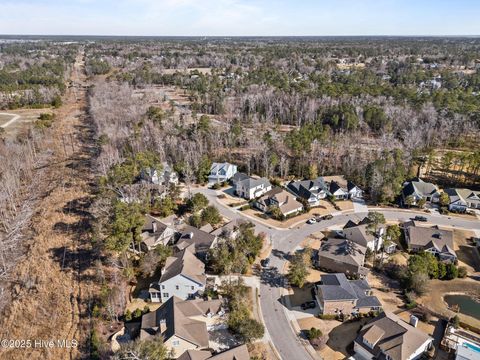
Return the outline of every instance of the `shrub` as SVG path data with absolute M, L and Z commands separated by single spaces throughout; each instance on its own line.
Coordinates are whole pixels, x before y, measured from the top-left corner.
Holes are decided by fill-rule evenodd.
M 323 320 L 335 320 L 337 317 L 337 315 L 333 314 L 319 314 L 318 317 Z
M 312 328 L 306 331 L 306 335 L 309 340 L 317 339 L 318 338 L 323 335 L 321 330 L 314 327 L 312 327 Z
M 461 267 L 458 267 L 458 277 L 461 278 L 465 278 L 467 275 L 467 268 L 463 266 L 459 266 Z

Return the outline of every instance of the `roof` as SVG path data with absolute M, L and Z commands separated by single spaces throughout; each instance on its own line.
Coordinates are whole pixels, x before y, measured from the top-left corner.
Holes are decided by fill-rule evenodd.
M 340 186 L 340 184 L 335 181 L 331 181 L 333 182 L 330 182 L 330 186 L 329 189 L 330 193 L 334 194 L 336 192 L 340 190 L 344 192 L 345 192 L 345 189 Z
M 298 202 L 292 194 L 283 189 L 279 187 L 276 187 L 264 194 L 258 201 L 258 202 L 267 207 L 273 205 L 278 205 L 278 206 L 283 214 L 287 214 L 295 210 L 297 210 L 303 207 L 302 203 Z
M 325 192 L 329 195 L 329 190 L 327 185 L 322 177 L 319 177 L 313 180 L 294 181 L 290 182 L 287 186 L 290 190 L 299 196 L 303 198 L 308 199 L 312 196 L 317 196 L 321 191 Z
M 321 284 L 317 286 L 317 290 L 321 296 L 326 301 L 358 300 L 357 301 L 356 307 L 380 307 L 381 305 L 377 297 L 369 295 L 371 288 L 366 280 L 348 280 L 344 273 L 337 273 L 333 274 L 326 274 L 321 276 Z
M 469 203 L 480 204 L 480 191 L 474 191 L 469 189 L 463 188 L 449 188 L 451 189 L 446 189 L 445 192 L 449 195 L 450 203 L 453 203 L 460 200 L 461 202 L 465 204 Z
M 419 178 L 417 178 L 405 183 L 402 192 L 405 197 L 415 194 L 420 195 L 418 196 L 424 197 L 431 196 L 439 191 L 436 185 L 431 183 L 425 182 Z
M 160 220 L 146 213 L 145 218 L 145 224 L 142 229 L 141 237 L 143 243 L 150 247 L 154 246 L 158 238 L 163 235 L 164 231 L 168 229 L 168 225 L 164 223 Z
M 376 317 L 369 323 L 364 326 L 357 337 L 355 342 L 363 347 L 377 358 L 381 358 L 382 353 L 390 356 L 391 360 L 404 360 L 408 359 L 424 344 L 432 338 L 427 334 L 402 320 L 396 314 L 385 312 Z M 369 349 L 363 343 L 364 338 L 370 343 L 374 345 L 374 349 Z
M 240 345 L 242 346 L 235 347 L 217 354 L 213 355 L 208 351 L 189 350 L 184 352 L 177 360 L 237 360 L 249 360 L 250 356 L 246 345 Z
M 237 183 L 238 182 L 249 178 L 250 177 L 246 174 L 241 172 L 236 172 L 238 173 L 235 173 L 231 180 L 232 180 L 233 183 Z
M 247 221 L 241 218 L 236 218 L 219 228 L 211 232 L 212 235 L 219 236 L 227 235 L 227 236 L 240 227 L 240 225 L 248 223 L 247 222 Z
M 266 187 L 271 186 L 271 184 L 268 179 L 264 178 L 255 178 L 249 177 L 245 179 L 237 182 L 237 184 L 247 189 L 250 189 L 258 187 L 262 185 Z
M 231 164 L 227 162 L 221 163 L 219 163 L 213 162 L 210 169 L 210 174 L 212 174 L 217 175 L 218 173 L 222 174 L 226 174 L 231 168 L 236 168 L 236 165 Z
M 215 314 L 221 308 L 222 300 L 216 300 L 204 301 L 200 299 L 184 301 L 175 296 L 173 296 L 163 304 L 156 310 L 143 315 L 141 323 L 140 339 L 146 339 L 161 333 L 165 341 L 175 335 L 202 348 L 208 347 L 209 343 L 209 337 L 206 324 L 207 323 L 191 318 L 195 316 L 206 315 L 205 308 L 216 310 Z M 164 324 L 165 328 L 162 333 L 161 324 Z
M 410 226 L 405 229 L 408 233 L 408 242 L 410 246 L 419 247 L 430 248 L 434 247 L 440 252 L 447 252 L 455 256 L 456 256 L 454 251 L 453 232 L 449 230 L 442 230 L 435 227 L 430 227 Z
M 347 182 L 347 189 L 349 192 L 354 189 L 357 188 L 359 188 L 356 184 L 349 180 Z
M 192 252 L 191 248 L 195 245 L 192 244 L 181 251 L 173 257 L 168 257 L 164 267 L 162 270 L 162 274 L 159 281 L 161 283 L 166 281 L 178 275 L 182 275 L 200 284 L 205 285 L 206 281 L 205 270 L 205 264 L 197 258 Z
M 341 262 L 358 266 L 363 266 L 366 252 L 367 248 L 349 240 L 342 239 L 328 238 L 328 240 L 323 242 L 319 251 L 319 256 L 329 258 L 339 262 Z
M 176 247 L 181 250 L 190 245 L 195 243 L 195 252 L 198 253 L 205 252 L 209 250 L 214 242 L 217 236 L 201 230 L 192 226 L 184 224 L 180 229 L 180 237 L 176 244 Z
M 349 220 L 346 224 L 343 229 L 343 234 L 344 232 L 346 238 L 363 246 L 367 246 L 368 243 L 375 241 L 376 237 L 373 233 L 373 229 L 369 229 L 369 224 L 370 222 L 368 218 L 366 218 L 357 224 Z M 381 234 L 380 230 L 381 228 L 380 226 L 376 234 Z

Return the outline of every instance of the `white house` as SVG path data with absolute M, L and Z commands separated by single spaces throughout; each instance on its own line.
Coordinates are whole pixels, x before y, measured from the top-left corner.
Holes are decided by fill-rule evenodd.
M 226 162 L 224 163 L 213 163 L 210 170 L 210 174 L 208 177 L 208 181 L 210 184 L 228 182 L 237 172 L 237 166 Z
M 151 184 L 168 186 L 171 185 L 177 185 L 179 180 L 178 179 L 178 174 L 172 169 L 168 163 L 164 162 L 162 165 L 161 170 L 156 169 L 152 168 L 146 168 L 141 171 L 140 176 L 141 180 Z
M 331 181 L 330 184 L 329 191 L 331 195 L 332 196 L 337 200 L 344 200 L 349 198 L 349 195 L 348 190 L 340 186 L 340 184 L 335 181 Z
M 149 291 L 151 302 L 166 302 L 170 297 L 175 296 L 184 300 L 193 298 L 198 294 L 204 291 L 206 283 L 205 267 L 204 263 L 197 258 L 194 254 L 194 245 L 190 245 L 178 253 L 174 256 L 167 258 L 165 266 L 162 270 L 162 274 L 158 282 L 151 284 Z
M 249 200 L 256 198 L 263 195 L 272 189 L 272 186 L 268 179 L 264 178 L 256 179 L 250 177 L 250 178 L 237 182 L 235 190 L 237 195 L 246 199 Z
M 349 199 L 350 198 L 356 199 L 355 198 L 359 199 L 363 198 L 363 190 L 351 181 L 347 181 L 347 190 L 349 195 Z
M 468 208 L 473 209 L 480 209 L 480 191 L 475 191 L 467 189 L 458 189 L 452 188 L 445 190 L 449 197 L 449 205 L 448 207 L 450 211 L 465 212 Z

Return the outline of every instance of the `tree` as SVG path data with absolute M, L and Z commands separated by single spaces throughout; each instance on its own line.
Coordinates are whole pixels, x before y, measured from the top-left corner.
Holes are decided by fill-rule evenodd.
M 426 202 L 425 198 L 422 198 L 418 200 L 417 205 L 419 208 L 423 208 L 425 206 Z
M 264 335 L 264 327 L 261 323 L 254 319 L 250 318 L 245 318 L 235 324 L 236 325 L 231 329 L 242 338 L 242 340 L 249 343 L 256 339 L 262 338 Z
M 222 221 L 222 218 L 218 210 L 215 206 L 207 206 L 203 211 L 201 215 L 201 219 L 202 225 L 207 224 L 207 223 L 212 225 L 212 226 L 216 225 Z
M 410 195 L 405 198 L 405 206 L 406 204 L 409 208 L 410 207 L 415 203 L 415 199 L 413 195 Z
M 174 214 L 178 207 L 177 205 L 171 196 L 165 196 L 165 197 L 155 202 L 155 204 L 153 208 L 157 211 L 159 216 L 164 217 L 170 216 L 170 215 Z
M 323 335 L 321 330 L 314 327 L 313 327 L 305 332 L 307 333 L 306 335 L 309 340 L 317 339 L 318 338 Z
M 460 326 L 460 320 L 458 315 L 455 315 L 452 319 L 451 321 L 452 325 L 455 329 L 458 329 Z
M 290 262 L 289 271 L 287 275 L 288 281 L 294 286 L 301 288 L 303 287 L 307 278 L 309 274 L 310 260 L 310 253 L 311 252 L 307 251 L 302 253 L 298 252 L 292 256 L 292 260 Z
M 374 263 L 376 259 L 376 254 L 378 249 L 378 245 L 379 229 L 380 225 L 385 224 L 386 221 L 384 215 L 378 212 L 369 212 L 368 217 L 369 223 L 367 226 L 367 232 L 372 235 L 373 235 L 375 239 L 375 243 L 373 251 L 374 251 Z M 383 255 L 382 258 L 383 260 Z
M 198 128 L 200 131 L 205 133 L 209 131 L 210 129 L 210 118 L 206 115 L 202 115 L 199 120 L 198 124 Z
M 400 226 L 396 224 L 392 225 L 389 225 L 386 230 L 386 237 L 391 241 L 397 244 L 397 245 L 401 245 L 400 243 L 400 239 L 402 234 Z
M 159 255 L 154 251 L 149 251 L 141 257 L 139 265 L 139 269 L 142 274 L 146 276 L 150 276 L 153 275 L 156 270 L 159 266 Z
M 187 204 L 188 209 L 193 213 L 195 213 L 207 207 L 208 203 L 208 199 L 203 194 L 199 193 L 196 193 L 188 199 Z
M 279 207 L 275 205 L 274 206 L 270 206 L 268 209 L 268 211 L 273 219 L 280 220 L 282 220 L 284 216 Z
M 417 273 L 412 273 L 409 279 L 409 288 L 413 291 L 418 295 L 420 296 L 424 294 L 428 289 L 428 279 L 429 279 L 427 274 L 421 272 Z
M 212 163 L 209 157 L 205 155 L 201 158 L 201 159 L 197 169 L 196 175 L 198 183 L 202 184 L 206 182 L 210 173 Z
M 444 192 L 442 192 L 440 196 L 439 202 L 440 206 L 445 207 L 443 206 L 448 206 L 450 202 L 450 199 L 448 194 Z
M 117 360 L 129 360 L 133 359 L 138 360 L 166 360 L 170 358 L 169 350 L 165 347 L 161 336 L 157 336 L 152 339 L 144 340 L 140 340 L 138 339 L 134 341 L 128 342 L 121 346 L 120 350 L 113 355 L 112 359 Z
M 140 234 L 145 221 L 142 206 L 136 203 L 127 203 L 119 201 L 115 201 L 113 208 L 113 215 L 111 221 L 109 234 L 106 240 L 106 245 L 107 249 L 121 252 L 125 252 L 130 245 L 135 249 L 135 244 L 139 245 L 141 240 Z
M 457 278 L 459 272 L 457 267 L 452 263 L 448 263 L 447 265 L 446 263 L 446 274 L 445 279 L 450 280 Z
M 316 163 L 313 163 L 309 165 L 308 174 L 309 179 L 316 179 L 318 176 L 318 168 Z
M 462 266 L 458 267 L 458 277 L 461 278 L 465 278 L 467 275 L 467 268 L 465 266 Z

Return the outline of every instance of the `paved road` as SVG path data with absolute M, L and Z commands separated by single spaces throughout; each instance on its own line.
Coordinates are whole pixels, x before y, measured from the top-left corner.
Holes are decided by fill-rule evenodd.
M 218 200 L 216 190 L 201 188 L 192 190 L 192 192 L 201 192 L 207 197 L 210 203 L 215 205 L 223 216 L 230 219 L 245 218 L 255 223 L 258 231 L 264 232 L 272 239 L 271 269 L 263 271 L 261 276 L 260 295 L 260 301 L 264 322 L 269 335 L 277 352 L 283 360 L 300 359 L 310 360 L 314 357 L 309 353 L 299 337 L 294 331 L 290 321 L 286 313 L 286 309 L 281 302 L 285 279 L 282 273 L 288 254 L 298 248 L 302 241 L 311 234 L 328 228 L 341 227 L 349 220 L 359 221 L 369 214 L 365 212 L 360 212 L 336 215 L 332 219 L 319 222 L 311 225 L 301 224 L 292 229 L 282 229 L 271 227 L 252 217 L 248 217 L 239 211 L 226 206 Z M 387 220 L 406 221 L 418 214 L 425 216 L 430 223 L 449 227 L 469 229 L 480 231 L 480 220 L 445 216 L 437 214 L 430 215 L 423 212 L 408 211 L 400 209 L 370 208 L 383 214 Z

